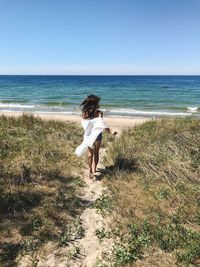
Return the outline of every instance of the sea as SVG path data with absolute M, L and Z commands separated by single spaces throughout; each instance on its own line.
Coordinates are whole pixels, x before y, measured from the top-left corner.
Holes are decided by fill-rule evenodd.
M 13 75 L 0 75 L 0 111 L 5 112 L 18 112 L 41 113 L 74 114 L 81 114 L 80 104 L 85 97 L 90 94 L 95 94 L 101 97 L 101 108 L 106 115 L 113 116 L 147 117 L 186 116 L 200 116 L 200 76 L 115 76 L 59 76 L 55 76 Z

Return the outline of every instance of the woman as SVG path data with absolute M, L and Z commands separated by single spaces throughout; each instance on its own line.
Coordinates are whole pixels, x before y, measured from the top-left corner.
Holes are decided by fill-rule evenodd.
M 99 160 L 99 150 L 101 145 L 102 137 L 102 131 L 105 130 L 110 133 L 111 133 L 111 129 L 107 127 L 103 120 L 103 112 L 99 110 L 100 106 L 99 104 L 100 102 L 100 97 L 97 96 L 93 94 L 91 94 L 79 105 L 82 106 L 82 125 L 84 129 L 85 133 L 84 134 L 84 138 L 82 144 L 77 148 L 75 153 L 79 156 L 80 156 L 84 153 L 87 148 L 88 150 L 88 154 L 89 174 L 89 178 L 93 179 L 93 175 L 96 171 Z M 118 133 L 114 132 L 113 135 L 117 134 Z

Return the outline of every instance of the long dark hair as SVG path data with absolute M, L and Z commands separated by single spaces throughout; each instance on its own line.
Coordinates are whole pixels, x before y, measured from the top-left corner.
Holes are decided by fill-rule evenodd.
M 91 95 L 88 95 L 86 99 L 84 99 L 82 103 L 79 105 L 82 106 L 82 117 L 87 119 L 87 118 L 91 119 L 95 117 L 95 114 L 99 106 L 100 98 L 99 96 L 93 94 L 89 94 Z

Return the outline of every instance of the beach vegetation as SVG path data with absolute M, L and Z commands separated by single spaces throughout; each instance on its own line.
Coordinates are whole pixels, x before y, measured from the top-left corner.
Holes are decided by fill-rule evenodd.
M 46 121 L 31 115 L 25 115 L 18 117 L 14 117 L 0 116 L 0 266 L 16 266 L 19 259 L 27 254 L 32 255 L 32 266 L 36 266 L 38 260 L 37 253 L 47 242 L 51 242 L 57 246 L 66 246 L 70 241 L 80 237 L 83 233 L 80 222 L 77 219 L 83 208 L 79 196 L 79 192 L 84 184 L 81 178 L 83 171 L 84 163 L 82 159 L 78 160 L 74 154 L 74 149 L 81 142 L 82 136 L 82 130 L 74 123 L 66 123 L 52 120 Z
M 93 206 L 97 209 L 96 210 L 101 212 L 101 214 L 109 214 L 109 213 L 112 209 L 112 199 L 113 197 L 108 195 L 108 194 L 105 193 L 107 192 L 103 192 L 101 196 L 96 200 Z
M 107 190 L 106 194 L 110 201 L 109 206 L 113 208 L 109 210 L 109 216 L 111 213 L 110 225 L 110 234 L 114 241 L 112 252 L 102 264 L 102 266 L 178 266 L 199 266 L 200 260 L 200 225 L 199 221 L 200 207 L 199 195 L 200 191 L 200 120 L 192 118 L 179 118 L 159 119 L 146 122 L 133 128 L 123 131 L 120 137 L 110 144 L 105 159 L 106 169 L 107 173 L 104 180 Z M 101 237 L 104 233 L 99 231 L 98 235 Z M 102 205 L 103 208 L 107 209 L 107 205 Z

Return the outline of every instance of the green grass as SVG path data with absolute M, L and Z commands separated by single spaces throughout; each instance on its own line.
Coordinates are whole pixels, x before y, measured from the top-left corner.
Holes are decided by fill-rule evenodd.
M 81 142 L 82 136 L 82 130 L 76 125 L 72 123 L 66 123 L 55 121 L 44 121 L 32 116 L 24 115 L 18 118 L 1 116 L 0 119 L 0 266 L 15 266 L 20 255 L 39 251 L 46 242 L 51 241 L 59 245 L 65 245 L 70 241 L 80 236 L 81 230 L 80 222 L 77 221 L 77 217 L 81 212 L 82 208 L 77 194 L 83 185 L 81 178 L 84 163 L 74 155 L 74 149 Z
M 132 129 L 126 130 L 122 134 L 115 142 L 110 145 L 105 161 L 107 165 L 107 179 L 104 181 L 108 189 L 107 194 L 109 201 L 109 206 L 113 208 L 110 233 L 113 237 L 115 241 L 112 256 L 110 256 L 104 266 L 198 266 L 200 258 L 200 120 L 190 118 L 180 119 L 165 119 L 147 122 Z

